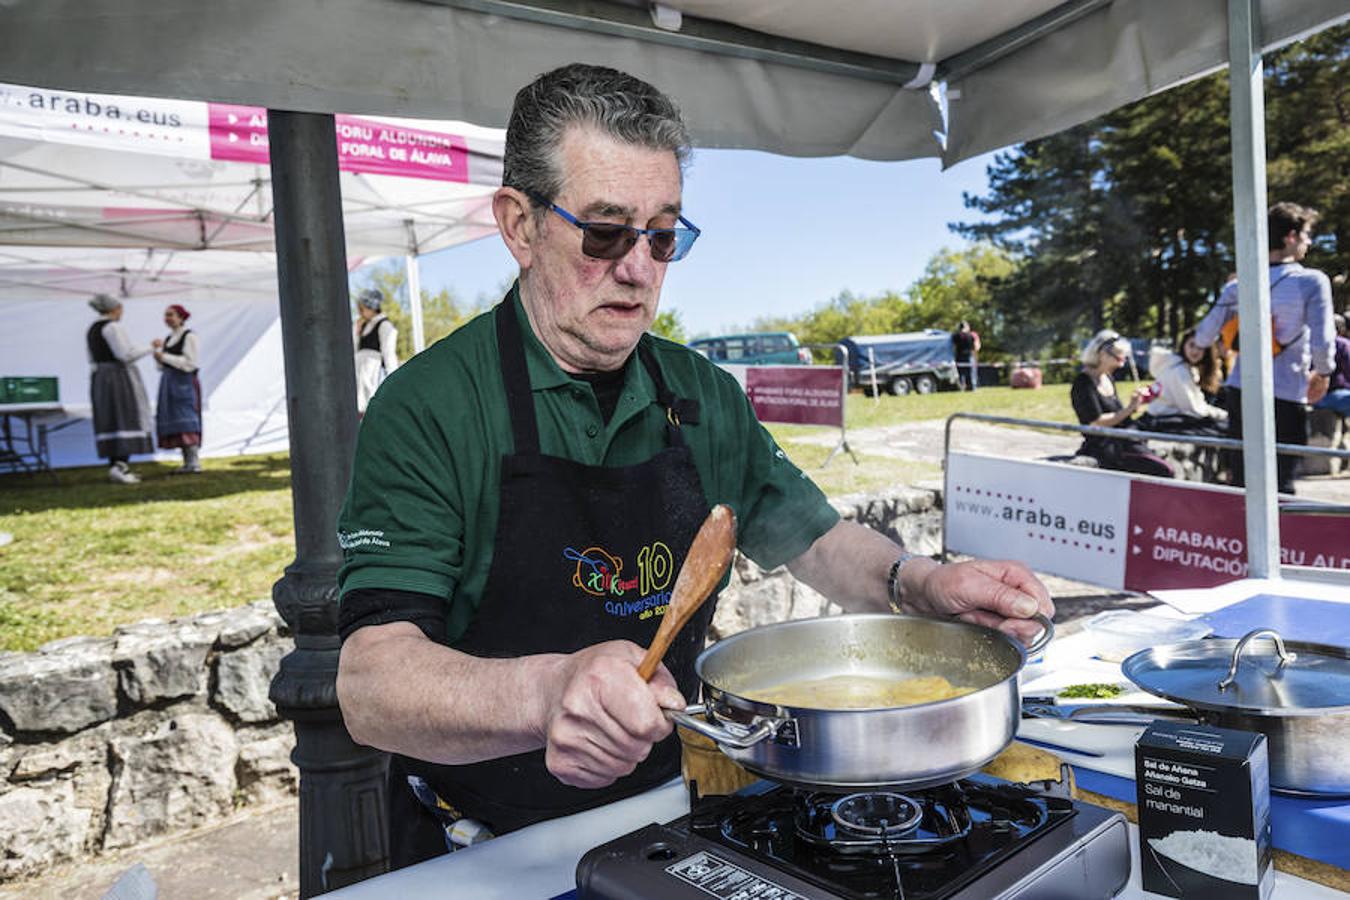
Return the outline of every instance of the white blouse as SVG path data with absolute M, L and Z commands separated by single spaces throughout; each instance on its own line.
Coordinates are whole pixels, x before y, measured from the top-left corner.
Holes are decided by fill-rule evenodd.
M 146 347 L 138 347 L 133 344 L 123 325 L 118 321 L 105 319 L 108 323 L 102 330 L 102 335 L 114 357 L 120 361 L 129 364 L 150 353 L 152 348 Z
M 196 332 L 191 332 L 186 335 L 180 354 L 174 354 L 163 352 L 159 361 L 162 366 L 170 366 L 186 372 L 193 372 L 199 368 L 198 341 Z M 187 326 L 180 326 L 172 331 L 165 344 L 176 343 Z
M 398 368 L 399 364 L 397 353 L 397 328 L 390 319 L 377 317 L 367 321 L 359 320 L 354 328 L 354 345 L 360 353 L 359 345 L 361 338 L 367 336 L 373 328 L 380 328 L 378 335 L 381 361 L 386 373 L 392 372 Z

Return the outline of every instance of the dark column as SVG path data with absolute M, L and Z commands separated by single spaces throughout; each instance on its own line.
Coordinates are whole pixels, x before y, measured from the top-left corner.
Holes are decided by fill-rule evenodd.
M 353 353 L 334 120 L 333 116 L 272 110 L 268 120 L 290 440 L 296 558 L 273 588 L 274 603 L 294 634 L 296 649 L 284 658 L 269 692 L 281 715 L 294 722 L 298 742 L 292 758 L 300 770 L 300 896 L 309 897 L 379 874 L 387 869 L 387 830 L 384 820 L 384 754 L 354 744 L 342 723 L 335 690 L 339 643 L 336 633 L 336 574 L 342 558 L 336 539 L 336 518 L 350 475 L 357 426 Z

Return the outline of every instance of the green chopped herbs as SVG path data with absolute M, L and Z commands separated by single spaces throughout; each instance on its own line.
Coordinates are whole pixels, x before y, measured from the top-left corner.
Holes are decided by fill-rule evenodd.
M 1057 692 L 1060 698 L 1081 699 L 1112 699 L 1124 693 L 1125 689 L 1120 685 L 1104 683 L 1073 684 Z

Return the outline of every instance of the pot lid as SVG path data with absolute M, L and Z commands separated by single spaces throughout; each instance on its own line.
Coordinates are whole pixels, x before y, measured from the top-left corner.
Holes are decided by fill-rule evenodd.
M 1200 709 L 1273 715 L 1317 715 L 1350 710 L 1350 651 L 1342 647 L 1298 642 L 1283 642 L 1272 629 L 1260 629 L 1237 640 L 1201 639 L 1146 649 L 1127 658 L 1122 664 L 1122 673 L 1141 688 L 1156 695 Z M 1231 672 L 1232 678 L 1222 689 L 1219 684 L 1228 680 Z M 1236 656 L 1236 671 L 1231 671 Z

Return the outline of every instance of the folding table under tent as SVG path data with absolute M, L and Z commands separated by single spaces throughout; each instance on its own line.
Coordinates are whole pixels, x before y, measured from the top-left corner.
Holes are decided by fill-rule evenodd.
M 49 435 L 54 467 L 97 463 L 89 414 L 85 332 L 94 315 L 83 302 L 97 291 L 123 299 L 128 332 L 140 345 L 165 334 L 161 312 L 168 303 L 182 303 L 194 313 L 190 326 L 203 337 L 204 453 L 217 456 L 287 449 L 288 436 L 264 110 L 230 105 L 57 91 L 0 84 L 0 302 L 8 325 L 0 334 L 1 375 L 57 375 L 66 413 L 80 420 Z M 338 126 L 348 270 L 373 259 L 402 256 L 407 261 L 410 287 L 417 284 L 415 256 L 496 233 L 489 200 L 500 180 L 503 132 L 460 123 L 344 117 Z M 148 356 L 138 363 L 153 404 L 158 372 Z M 422 347 L 420 303 L 412 303 L 414 347 Z

